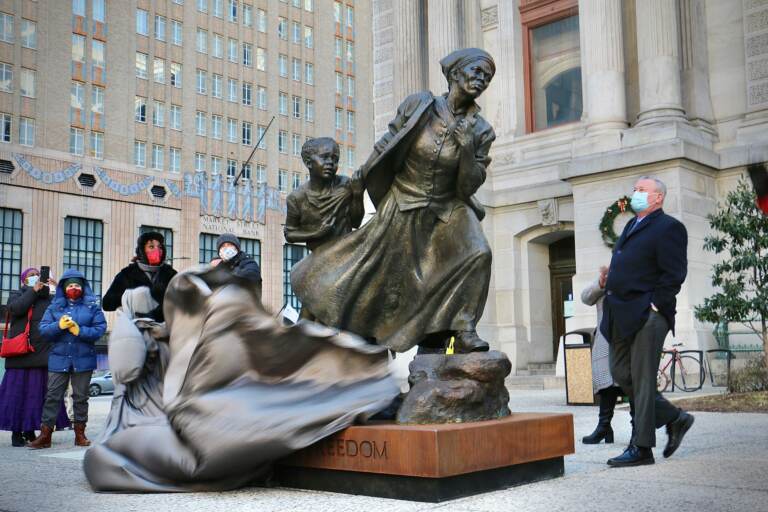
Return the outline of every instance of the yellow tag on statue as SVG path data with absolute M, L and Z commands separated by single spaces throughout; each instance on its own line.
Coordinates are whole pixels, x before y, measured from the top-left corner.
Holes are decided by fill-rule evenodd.
M 446 355 L 453 355 L 454 353 L 454 345 L 455 339 L 453 335 L 450 339 L 448 346 L 446 350 Z

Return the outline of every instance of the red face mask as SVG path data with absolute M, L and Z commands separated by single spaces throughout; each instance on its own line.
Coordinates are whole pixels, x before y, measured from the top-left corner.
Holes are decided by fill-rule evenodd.
M 79 299 L 82 295 L 83 291 L 79 288 L 68 288 L 65 292 L 66 297 L 71 300 L 75 300 Z
M 149 264 L 154 266 L 160 264 L 162 260 L 162 249 L 158 248 L 147 250 L 146 249 L 145 253 Z

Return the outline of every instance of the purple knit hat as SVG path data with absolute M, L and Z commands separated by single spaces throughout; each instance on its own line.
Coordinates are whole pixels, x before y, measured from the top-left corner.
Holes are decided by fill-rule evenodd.
M 24 284 L 26 280 L 27 275 L 32 272 L 35 271 L 39 273 L 39 269 L 32 267 L 26 269 L 21 273 L 20 278 L 22 284 Z

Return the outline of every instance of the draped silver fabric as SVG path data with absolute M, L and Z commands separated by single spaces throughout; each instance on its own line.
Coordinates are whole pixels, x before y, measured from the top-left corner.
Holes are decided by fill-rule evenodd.
M 94 490 L 120 492 L 170 492 L 231 489 L 259 481 L 267 475 L 272 462 L 316 442 L 384 408 L 400 392 L 388 372 L 386 351 L 355 336 L 303 321 L 289 328 L 278 324 L 262 306 L 248 285 L 220 268 L 190 271 L 177 275 L 169 285 L 163 307 L 170 335 L 170 359 L 165 373 L 162 394 L 162 412 L 110 431 L 87 451 L 84 463 L 85 475 Z

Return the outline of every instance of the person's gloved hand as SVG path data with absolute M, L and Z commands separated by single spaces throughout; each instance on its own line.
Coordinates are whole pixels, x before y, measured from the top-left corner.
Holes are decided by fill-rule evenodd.
M 75 336 L 79 336 L 80 329 L 78 324 L 72 320 L 70 318 L 72 324 L 68 329 L 71 334 Z
M 59 325 L 60 329 L 64 330 L 68 330 L 71 326 L 75 324 L 71 317 L 67 315 L 63 315 L 60 319 L 59 321 Z

